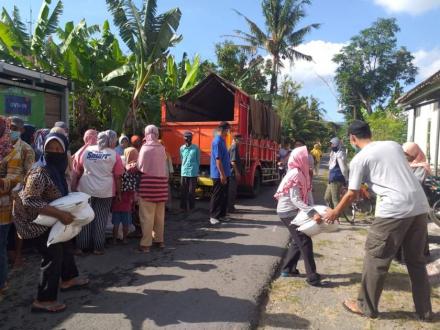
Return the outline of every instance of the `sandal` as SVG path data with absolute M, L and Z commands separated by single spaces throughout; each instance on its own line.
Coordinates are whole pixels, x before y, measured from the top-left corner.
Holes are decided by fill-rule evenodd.
M 136 252 L 142 254 L 148 253 L 150 252 L 150 248 L 148 247 L 144 247 L 140 246 L 136 248 L 135 251 Z
M 165 243 L 163 242 L 156 242 L 154 243 L 156 247 L 160 249 L 164 249 L 165 247 Z
M 50 313 L 48 314 L 59 313 L 65 311 L 67 307 L 66 305 L 58 302 L 54 302 L 53 304 L 45 305 L 37 305 L 34 303 L 32 304 L 31 311 L 33 313 Z
M 77 279 L 79 278 L 75 279 L 74 283 L 70 285 L 67 287 L 60 287 L 60 291 L 65 292 L 69 291 L 78 290 L 84 288 L 88 286 L 90 282 L 90 280 L 86 278 L 87 279 Z
M 357 303 L 357 301 L 353 300 L 345 300 L 342 304 L 345 310 L 353 314 L 364 317 L 369 317 L 363 313 L 360 309 Z

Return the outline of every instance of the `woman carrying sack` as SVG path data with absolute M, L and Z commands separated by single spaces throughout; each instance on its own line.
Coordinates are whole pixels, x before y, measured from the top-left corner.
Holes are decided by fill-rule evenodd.
M 290 154 L 288 162 L 288 170 L 285 176 L 281 182 L 274 197 L 278 200 L 277 209 L 277 213 L 290 232 L 292 238 L 282 269 L 281 277 L 297 276 L 299 273 L 296 267 L 301 255 L 304 261 L 308 284 L 319 287 L 322 286 L 320 275 L 316 271 L 316 266 L 314 258 L 312 238 L 297 230 L 300 224 L 294 221 L 299 211 L 305 211 L 308 217 L 314 219 L 317 223 L 321 222 L 321 217 L 312 207 L 308 205 L 310 188 L 309 162 L 307 148 L 304 146 L 294 149 Z
M 30 171 L 25 181 L 24 187 L 19 193 L 14 206 L 14 219 L 18 234 L 21 238 L 30 240 L 42 257 L 40 275 L 36 300 L 32 303 L 32 312 L 57 313 L 66 309 L 66 305 L 57 301 L 58 289 L 65 291 L 80 288 L 88 285 L 89 279 L 78 278 L 78 272 L 73 254 L 72 241 L 54 244 L 47 247 L 47 243 L 50 227 L 38 225 L 33 222 L 39 214 L 50 216 L 56 218 L 65 225 L 72 223 L 74 219 L 70 213 L 59 210 L 49 205 L 49 203 L 68 194 L 68 187 L 64 173 L 68 164 L 67 154 L 68 142 L 64 135 L 56 133 L 50 133 L 45 140 L 43 150 L 44 165 L 37 166 Z

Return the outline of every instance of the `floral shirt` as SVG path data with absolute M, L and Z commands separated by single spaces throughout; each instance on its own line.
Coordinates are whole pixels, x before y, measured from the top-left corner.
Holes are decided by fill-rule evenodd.
M 46 232 L 49 228 L 45 226 L 37 225 L 32 222 L 38 215 L 40 210 L 51 202 L 63 196 L 51 179 L 47 170 L 41 167 L 36 167 L 30 171 L 27 177 L 24 188 L 19 192 L 15 199 L 13 214 L 14 216 L 14 220 L 19 236 L 24 239 L 36 238 Z
M 2 181 L 2 186 L 0 190 L 0 225 L 12 223 L 11 210 L 12 212 L 12 206 L 11 191 L 16 185 L 22 181 L 23 177 L 22 165 L 22 161 L 20 157 L 20 153 L 14 148 L 0 163 L 0 177 Z

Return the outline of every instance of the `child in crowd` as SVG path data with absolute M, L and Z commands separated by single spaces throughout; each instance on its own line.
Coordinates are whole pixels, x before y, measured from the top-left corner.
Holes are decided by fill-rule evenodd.
M 125 166 L 125 172 L 122 177 L 122 184 L 121 195 L 114 198 L 112 205 L 113 240 L 114 245 L 117 242 L 119 227 L 122 224 L 123 239 L 122 240 L 123 244 L 128 244 L 127 238 L 129 230 L 129 227 L 132 223 L 132 214 L 134 206 L 135 194 L 138 181 L 138 178 L 136 166 L 138 156 L 138 152 L 134 147 L 129 147 L 124 150 Z

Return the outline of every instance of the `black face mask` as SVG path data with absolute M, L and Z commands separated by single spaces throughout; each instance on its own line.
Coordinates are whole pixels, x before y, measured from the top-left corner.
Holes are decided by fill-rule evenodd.
M 47 165 L 48 165 L 55 168 L 60 172 L 64 172 L 67 168 L 68 164 L 67 156 L 65 153 L 51 152 L 45 152 L 44 155 Z
M 337 152 L 339 149 L 339 147 L 333 147 L 331 148 L 333 152 Z

